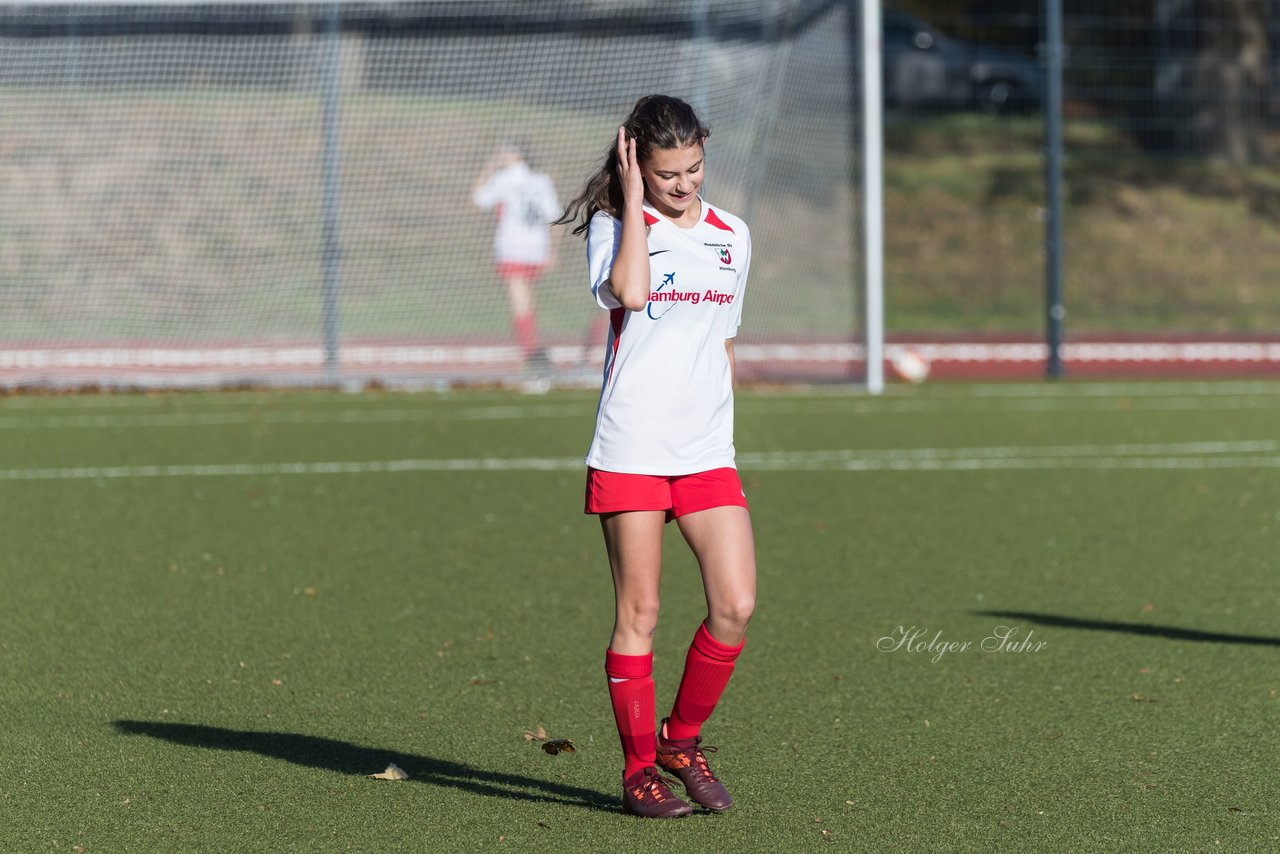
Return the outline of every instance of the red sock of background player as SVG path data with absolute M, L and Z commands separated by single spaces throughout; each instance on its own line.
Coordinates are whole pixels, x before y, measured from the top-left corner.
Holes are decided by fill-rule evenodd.
M 537 348 L 538 341 L 537 336 L 537 328 L 535 314 L 531 311 L 517 316 L 513 320 L 513 325 L 518 344 L 524 357 L 528 358 Z
M 606 673 L 609 678 L 609 691 L 624 756 L 624 779 L 655 763 L 656 755 L 656 736 L 654 686 L 652 675 L 652 653 L 643 655 L 621 655 L 606 649 Z
M 736 660 L 744 647 L 745 641 L 735 646 L 724 644 L 714 638 L 703 623 L 699 626 L 688 652 L 684 670 L 671 714 L 666 727 L 665 738 L 671 742 L 692 739 L 699 735 L 702 724 L 710 717 L 733 672 Z

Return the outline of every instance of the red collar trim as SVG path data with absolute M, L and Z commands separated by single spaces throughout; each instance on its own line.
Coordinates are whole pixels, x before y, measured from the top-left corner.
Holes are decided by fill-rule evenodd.
M 704 220 L 709 225 L 729 232 L 734 233 L 733 229 L 719 218 L 710 206 L 706 206 L 706 214 Z M 703 202 L 704 206 L 707 203 Z

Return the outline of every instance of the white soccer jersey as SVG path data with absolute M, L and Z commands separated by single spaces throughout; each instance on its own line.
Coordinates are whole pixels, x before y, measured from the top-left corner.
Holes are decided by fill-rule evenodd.
M 623 308 L 606 286 L 621 237 L 621 222 L 601 211 L 590 220 L 587 244 L 592 293 L 600 306 L 612 312 L 595 433 L 585 462 L 602 471 L 673 476 L 735 466 L 732 376 L 724 341 L 737 335 L 751 253 L 750 235 L 743 220 L 702 201 L 702 219 L 690 229 L 679 228 L 645 204 L 651 285 L 646 308 L 634 313 Z
M 497 261 L 530 264 L 546 264 L 549 259 L 549 225 L 561 212 L 551 179 L 547 175 L 534 171 L 521 162 L 506 167 L 495 173 L 473 196 L 474 203 L 483 210 L 497 209 L 498 223 L 495 235 L 495 256 Z

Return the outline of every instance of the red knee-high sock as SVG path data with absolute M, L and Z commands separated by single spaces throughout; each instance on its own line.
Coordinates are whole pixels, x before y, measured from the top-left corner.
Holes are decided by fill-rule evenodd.
M 534 313 L 531 311 L 515 317 L 513 321 L 514 331 L 522 353 L 526 358 L 536 350 L 538 343 L 537 326 Z
M 745 641 L 735 646 L 726 645 L 715 639 L 703 623 L 699 626 L 688 652 L 683 674 L 666 730 L 666 738 L 673 740 L 691 739 L 699 735 L 701 726 L 710 716 L 722 694 L 733 672 L 736 660 L 744 647 Z
M 655 763 L 656 751 L 655 702 L 652 674 L 652 653 L 641 655 L 621 655 L 606 649 L 605 671 L 609 679 L 609 691 L 624 756 L 624 779 Z

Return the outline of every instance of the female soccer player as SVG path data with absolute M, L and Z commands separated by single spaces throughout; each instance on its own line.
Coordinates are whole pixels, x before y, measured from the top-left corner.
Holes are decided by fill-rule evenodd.
M 746 626 L 754 607 L 756 574 L 753 538 L 747 503 L 736 471 L 733 438 L 734 339 L 738 327 L 751 252 L 749 231 L 741 219 L 709 204 L 698 195 L 704 180 L 704 142 L 710 133 L 685 101 L 657 94 L 640 99 L 609 148 L 604 162 L 559 221 L 582 220 L 573 233 L 586 233 L 590 282 L 596 302 L 612 314 L 594 436 L 587 457 L 586 512 L 600 517 L 615 588 L 616 618 L 604 666 L 624 756 L 623 811 L 643 817 L 678 817 L 693 810 L 671 790 L 655 765 L 679 777 L 690 800 L 714 811 L 728 809 L 733 799 L 709 768 L 700 733 L 725 688 L 744 643 Z M 656 728 L 651 644 L 657 623 L 664 523 L 674 519 L 700 565 L 708 614 L 695 633 L 670 715 Z
M 528 165 L 520 147 L 513 143 L 504 143 L 490 160 L 473 188 L 473 203 L 483 210 L 497 210 L 498 219 L 494 247 L 498 277 L 506 283 L 513 329 L 525 362 L 536 367 L 545 367 L 546 355 L 539 345 L 532 288 L 554 257 L 549 230 L 550 221 L 561 211 L 550 176 L 533 169 Z

